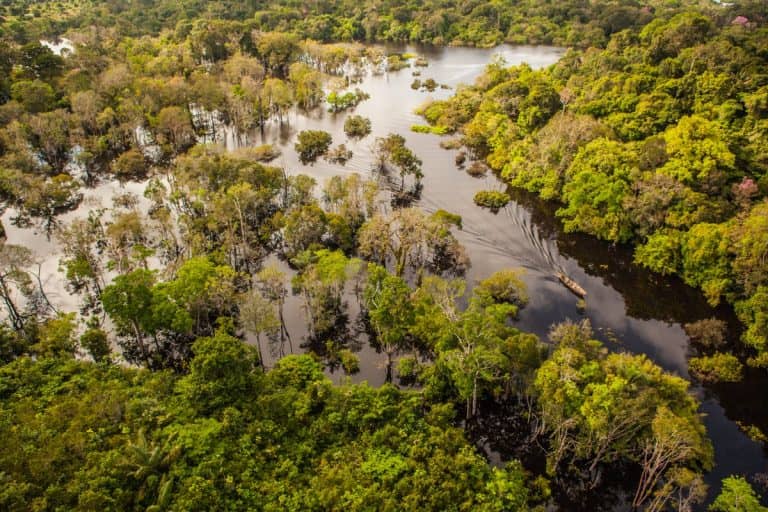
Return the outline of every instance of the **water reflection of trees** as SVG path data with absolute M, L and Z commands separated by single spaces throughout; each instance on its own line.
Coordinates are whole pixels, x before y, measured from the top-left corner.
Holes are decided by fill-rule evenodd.
M 481 451 L 485 452 L 490 460 L 504 462 L 514 460 L 520 460 L 527 470 L 540 474 L 545 473 L 547 445 L 545 439 L 536 438 L 528 421 L 530 405 L 521 401 L 511 400 L 502 402 L 487 400 L 482 403 L 481 409 L 482 413 L 463 424 L 468 436 Z M 551 480 L 550 487 L 554 500 L 565 510 L 577 512 L 619 510 L 623 510 L 631 500 L 633 488 L 638 476 L 632 473 L 630 469 L 619 464 L 612 464 L 609 469 L 602 472 L 597 487 L 590 485 L 589 479 L 585 478 L 585 468 L 581 468 L 577 463 L 572 466 L 560 468 L 556 477 Z
M 554 240 L 561 255 L 574 259 L 588 275 L 602 278 L 606 284 L 621 294 L 624 300 L 627 316 L 643 320 L 659 320 L 683 324 L 715 315 L 733 323 L 735 318 L 729 307 L 723 306 L 714 309 L 708 305 L 700 291 L 686 285 L 679 278 L 657 275 L 634 264 L 631 247 L 606 243 L 590 236 L 564 232 L 562 225 L 554 214 L 559 205 L 541 200 L 534 195 L 518 189 L 508 189 L 510 196 L 531 215 L 532 224 L 540 231 L 541 237 Z
M 631 247 L 610 244 L 586 235 L 565 233 L 561 224 L 555 215 L 557 205 L 540 199 L 534 195 L 517 189 L 509 189 L 511 197 L 530 214 L 532 223 L 540 232 L 540 237 L 554 240 L 561 255 L 574 259 L 588 275 L 599 277 L 609 286 L 621 294 L 625 302 L 626 316 L 642 320 L 659 320 L 681 325 L 705 318 L 714 317 L 724 320 L 728 326 L 728 338 L 738 352 L 743 350 L 739 342 L 741 327 L 730 306 L 722 304 L 716 308 L 709 306 L 701 292 L 685 284 L 678 278 L 657 275 L 634 264 Z M 725 416 L 740 425 L 743 430 L 748 430 L 750 426 L 755 426 L 764 432 L 768 429 L 768 401 L 753 389 L 765 389 L 768 384 L 768 377 L 761 371 L 748 368 L 742 381 L 737 383 L 709 384 L 701 388 L 705 396 L 716 400 L 725 410 Z M 768 454 L 768 446 L 763 442 L 763 448 Z

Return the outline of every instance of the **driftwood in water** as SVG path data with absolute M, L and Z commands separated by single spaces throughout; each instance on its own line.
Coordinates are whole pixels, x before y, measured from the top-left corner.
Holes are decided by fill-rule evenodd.
M 573 293 L 579 297 L 584 298 L 587 296 L 587 292 L 578 284 L 573 280 L 560 271 L 555 274 L 559 281 L 564 285 Z

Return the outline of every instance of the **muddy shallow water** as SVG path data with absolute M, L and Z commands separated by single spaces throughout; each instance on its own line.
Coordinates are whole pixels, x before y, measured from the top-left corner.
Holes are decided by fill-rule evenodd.
M 732 324 L 731 337 L 737 339 L 738 329 L 729 308 L 710 309 L 702 295 L 676 279 L 660 277 L 633 266 L 629 249 L 610 245 L 585 236 L 566 234 L 554 216 L 555 207 L 527 194 L 511 191 L 514 201 L 496 214 L 475 206 L 472 199 L 477 190 L 506 188 L 491 174 L 476 179 L 455 167 L 455 152 L 439 148 L 440 136 L 410 132 L 412 124 L 424 124 L 413 110 L 429 98 L 446 98 L 453 90 L 439 89 L 431 93 L 411 90 L 413 68 L 365 78 L 357 86 L 372 96 L 353 111 L 372 120 L 372 135 L 358 142 L 346 140 L 342 125 L 348 113 L 332 114 L 320 109 L 307 115 L 293 110 L 282 127 L 273 121 L 264 131 L 238 136 L 222 130 L 219 141 L 231 149 L 247 145 L 274 144 L 282 148 L 282 155 L 271 164 L 283 167 L 291 174 L 305 173 L 316 178 L 319 184 L 332 175 L 354 173 L 369 176 L 373 165 L 373 138 L 395 132 L 406 137 L 408 146 L 423 160 L 424 188 L 419 205 L 427 211 L 444 209 L 462 216 L 464 228 L 456 235 L 466 247 L 472 263 L 466 277 L 469 285 L 505 267 L 524 267 L 527 272 L 525 276 L 531 300 L 520 316 L 519 327 L 545 337 L 550 325 L 568 319 L 589 318 L 598 336 L 612 346 L 646 354 L 667 370 L 686 377 L 689 342 L 681 324 L 716 315 Z M 716 466 L 707 479 L 714 491 L 721 478 L 733 474 L 749 476 L 768 471 L 768 458 L 763 448 L 741 432 L 736 422 L 768 428 L 768 401 L 764 391 L 768 382 L 763 373 L 748 371 L 743 383 L 708 387 L 693 386 L 701 400 L 706 425 L 715 447 Z M 471 83 L 495 54 L 501 54 L 509 64 L 525 62 L 536 68 L 554 63 L 563 52 L 558 48 L 501 46 L 494 49 L 447 48 L 396 48 L 401 51 L 414 51 L 428 58 L 429 67 L 419 68 L 421 81 L 432 78 L 453 88 L 462 83 Z M 76 301 L 62 290 L 55 244 L 33 230 L 21 230 L 9 225 L 10 211 L 3 218 L 9 242 L 32 247 L 42 260 L 42 273 L 53 300 L 68 309 L 76 308 Z M 355 155 L 344 167 L 320 160 L 312 166 L 301 165 L 292 147 L 298 130 L 319 129 L 332 133 L 334 145 L 344 142 Z M 379 386 L 385 379 L 385 357 L 363 342 L 357 345 L 361 371 L 352 378 Z M 308 349 L 300 346 L 307 332 L 299 301 L 295 296 L 287 301 L 285 313 L 295 352 Z M 109 207 L 109 197 L 122 189 L 111 182 L 86 192 L 87 201 L 79 209 L 63 218 L 81 215 L 97 201 Z M 588 291 L 586 311 L 577 309 L 577 299 L 553 275 L 562 270 Z M 141 196 L 143 184 L 131 183 L 125 188 Z M 350 300 L 351 325 L 357 314 L 355 302 Z

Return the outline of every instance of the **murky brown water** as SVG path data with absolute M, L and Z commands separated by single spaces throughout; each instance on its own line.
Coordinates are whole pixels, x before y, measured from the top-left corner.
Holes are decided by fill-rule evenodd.
M 286 168 L 290 174 L 308 173 L 321 183 L 334 174 L 356 173 L 368 176 L 373 163 L 372 146 L 375 137 L 395 132 L 407 137 L 407 144 L 424 161 L 424 190 L 420 205 L 429 212 L 441 208 L 463 216 L 463 230 L 457 235 L 469 252 L 472 264 L 467 276 L 469 285 L 504 267 L 525 267 L 531 302 L 521 313 L 519 327 L 544 336 L 552 323 L 586 316 L 603 340 L 618 338 L 625 349 L 646 354 L 667 370 L 687 377 L 688 341 L 681 324 L 716 315 L 736 325 L 727 307 L 715 311 L 707 305 L 701 294 L 675 279 L 661 278 L 632 265 L 631 252 L 584 236 L 564 234 L 553 214 L 554 207 L 526 194 L 510 191 L 516 200 L 496 214 L 474 206 L 472 199 L 477 190 L 505 188 L 492 174 L 478 180 L 457 169 L 454 160 L 456 152 L 439 148 L 440 136 L 410 133 L 410 125 L 424 123 L 413 111 L 427 99 L 450 96 L 451 90 L 437 89 L 433 94 L 411 90 L 412 69 L 405 69 L 398 72 L 366 77 L 358 86 L 372 96 L 353 112 L 371 118 L 373 133 L 361 142 L 347 141 L 342 129 L 346 114 L 332 114 L 319 110 L 308 115 L 293 111 L 283 126 L 271 122 L 265 131 L 240 137 L 224 132 L 221 140 L 229 147 L 267 143 L 277 144 L 284 152 L 273 164 Z M 763 372 L 748 372 L 744 383 L 694 389 L 703 401 L 702 413 L 715 446 L 716 466 L 707 481 L 715 487 L 721 478 L 732 474 L 751 475 L 768 471 L 768 459 L 761 445 L 750 440 L 739 430 L 736 421 L 768 429 L 768 399 L 763 391 L 768 383 Z M 445 48 L 397 48 L 420 53 L 429 59 L 429 67 L 421 69 L 421 81 L 430 78 L 452 87 L 472 81 L 497 52 L 510 63 L 528 62 L 534 68 L 554 63 L 562 52 L 557 48 L 504 46 L 493 49 Z M 319 161 L 313 166 L 301 165 L 293 149 L 296 133 L 305 129 L 321 129 L 332 133 L 335 145 L 343 141 L 355 156 L 343 167 Z M 55 245 L 45 240 L 45 235 L 9 226 L 8 212 L 3 220 L 8 232 L 8 242 L 32 246 L 43 260 L 43 277 L 57 302 L 74 309 L 76 302 L 61 289 Z M 379 385 L 385 380 L 384 357 L 365 343 L 358 344 L 361 370 L 353 379 Z M 298 298 L 290 298 L 285 311 L 295 350 L 299 350 L 306 331 Z M 576 308 L 576 298 L 553 277 L 561 269 L 584 287 L 588 293 L 587 310 L 582 313 Z M 106 184 L 86 194 L 109 206 L 109 197 L 121 188 L 115 184 Z M 140 195 L 144 185 L 133 183 L 125 187 Z M 352 324 L 357 313 L 355 304 L 350 300 Z M 82 215 L 87 206 L 67 216 Z M 737 339 L 737 327 L 730 336 Z

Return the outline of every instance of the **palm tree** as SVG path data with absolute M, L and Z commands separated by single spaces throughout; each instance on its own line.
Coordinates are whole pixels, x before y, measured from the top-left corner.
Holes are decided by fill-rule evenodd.
M 123 465 L 125 469 L 129 471 L 129 476 L 137 483 L 137 490 L 135 498 L 135 503 L 151 502 L 152 504 L 146 510 L 156 512 L 166 509 L 170 501 L 174 478 L 169 472 L 172 465 L 180 457 L 182 450 L 181 445 L 175 443 L 177 434 L 172 434 L 162 443 L 148 442 L 144 430 L 139 430 L 136 442 L 129 444 Z

